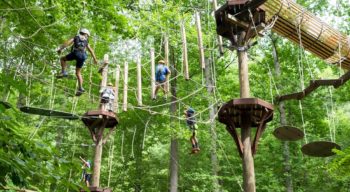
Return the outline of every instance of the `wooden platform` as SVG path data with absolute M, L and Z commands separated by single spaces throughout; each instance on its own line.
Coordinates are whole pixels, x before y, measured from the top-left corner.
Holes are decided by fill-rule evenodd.
M 217 33 L 225 38 L 231 40 L 229 41 L 234 42 L 234 38 L 233 35 L 236 35 L 243 31 L 247 31 L 247 35 L 246 39 L 256 35 L 256 30 L 255 32 L 254 26 L 259 26 L 265 22 L 265 12 L 257 7 L 267 1 L 265 0 L 257 0 L 253 1 L 243 0 L 229 0 L 221 7 L 215 12 L 215 16 L 217 28 Z M 249 9 L 252 13 L 252 17 L 250 16 Z M 252 18 L 253 18 L 254 22 L 253 26 Z M 258 28 L 257 31 L 261 31 Z
M 36 107 L 24 106 L 19 108 L 20 110 L 21 111 L 25 113 L 37 115 L 53 117 L 58 118 L 66 119 L 71 120 L 76 120 L 80 117 L 74 114 L 64 112 L 53 110 L 38 108 Z
M 242 122 L 249 122 L 251 127 L 256 127 L 257 129 L 255 137 L 252 146 L 252 151 L 255 155 L 257 148 L 258 140 L 259 140 L 263 132 L 266 127 L 266 123 L 273 119 L 273 105 L 267 102 L 257 98 L 245 98 L 241 99 L 234 99 L 228 102 L 221 107 L 218 113 L 219 121 L 227 126 L 226 128 L 233 138 L 237 146 L 237 148 L 241 156 L 243 153 L 243 145 L 239 136 L 237 132 L 236 128 L 242 128 Z
M 82 192 L 112 192 L 112 190 L 108 188 L 94 187 L 89 187 L 89 191 L 81 190 L 79 191 Z
M 295 127 L 291 126 L 282 126 L 277 128 L 276 128 L 273 133 L 274 136 L 279 139 L 283 141 L 296 141 L 302 139 L 304 137 L 304 133 L 299 129 Z
M 337 79 L 332 79 L 314 80 L 310 81 L 310 83 L 308 87 L 303 90 L 303 91 L 290 94 L 288 94 L 276 97 L 277 102 L 278 101 L 282 101 L 294 99 L 301 100 L 319 87 L 322 86 L 332 86 L 335 88 L 337 88 L 341 86 L 347 82 L 350 78 L 350 71 L 349 71 L 339 78 Z
M 332 149 L 336 149 L 340 150 L 342 148 L 337 144 L 332 142 L 326 141 L 317 141 L 313 142 L 303 145 L 301 149 L 304 154 L 309 156 L 318 157 L 328 157 L 334 155 L 336 154 L 332 151 Z
M 115 114 L 116 113 L 100 110 L 94 110 L 86 112 L 82 118 L 83 123 L 88 127 L 91 128 L 100 127 L 105 123 L 106 123 L 105 128 L 113 128 L 117 125 L 119 121 Z
M 4 101 L 0 101 L 0 105 L 2 105 L 5 109 L 9 109 L 13 107 L 12 106 L 9 102 Z

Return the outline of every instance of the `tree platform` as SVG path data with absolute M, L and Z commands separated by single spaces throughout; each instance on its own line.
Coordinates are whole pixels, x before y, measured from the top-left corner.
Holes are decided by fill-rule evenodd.
M 119 121 L 117 117 L 114 112 L 112 112 L 101 110 L 94 110 L 86 112 L 82 118 L 83 123 L 88 127 L 91 128 L 101 127 L 104 123 L 105 125 L 104 129 L 105 128 L 113 128 L 117 125 Z
M 241 140 L 237 132 L 236 128 L 242 128 L 242 124 L 248 122 L 251 127 L 256 127 L 257 129 L 253 144 L 252 145 L 252 153 L 255 154 L 257 149 L 258 142 L 266 126 L 266 123 L 273 119 L 273 109 L 274 111 L 273 105 L 267 102 L 257 98 L 244 98 L 240 99 L 234 99 L 228 102 L 221 107 L 218 114 L 219 118 L 219 121 L 227 126 L 226 128 L 233 138 L 237 146 L 237 148 L 241 156 L 243 153 L 243 145 Z

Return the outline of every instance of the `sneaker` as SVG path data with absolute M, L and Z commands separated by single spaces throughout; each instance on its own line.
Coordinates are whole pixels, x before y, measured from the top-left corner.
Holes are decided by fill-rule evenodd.
M 68 73 L 67 72 L 63 72 L 55 77 L 60 78 L 64 78 L 68 77 Z
M 78 96 L 82 95 L 85 91 L 83 88 L 79 88 L 77 92 L 76 91 L 76 96 Z

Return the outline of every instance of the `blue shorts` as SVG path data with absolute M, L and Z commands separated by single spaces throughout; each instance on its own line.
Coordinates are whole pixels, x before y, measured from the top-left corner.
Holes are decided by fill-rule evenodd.
M 76 68 L 82 68 L 86 59 L 87 59 L 87 55 L 86 52 L 80 51 L 72 51 L 72 52 L 65 56 L 65 58 L 68 62 L 69 61 L 75 60 L 76 62 Z
M 88 181 L 91 185 L 91 176 L 93 175 L 89 174 L 85 174 L 85 181 Z

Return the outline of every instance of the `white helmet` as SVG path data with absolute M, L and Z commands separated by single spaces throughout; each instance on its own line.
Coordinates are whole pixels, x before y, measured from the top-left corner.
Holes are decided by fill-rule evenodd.
M 86 35 L 90 36 L 90 34 L 89 30 L 85 28 L 81 28 L 79 32 L 81 33 L 88 34 Z

